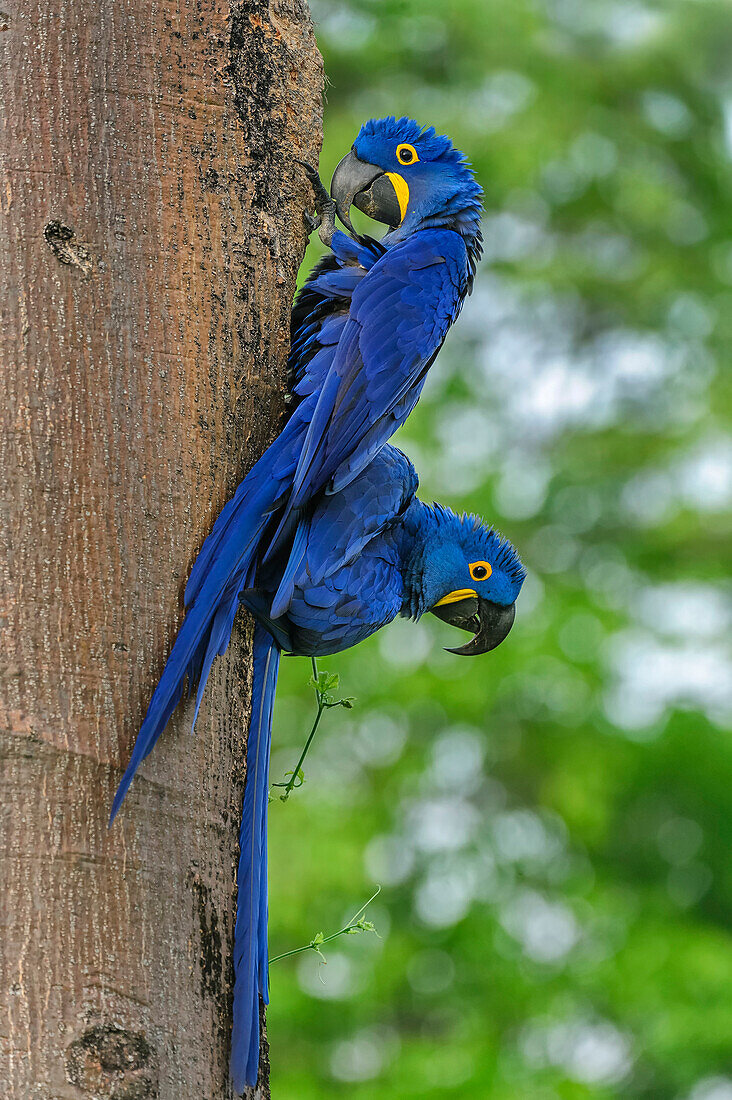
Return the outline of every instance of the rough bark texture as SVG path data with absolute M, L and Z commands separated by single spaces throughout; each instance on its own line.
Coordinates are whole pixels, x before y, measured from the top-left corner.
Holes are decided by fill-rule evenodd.
M 321 66 L 304 0 L 2 0 L 0 16 L 0 420 L 4 502 L 0 526 L 0 860 L 0 1096 L 14 1100 L 214 1100 L 231 1095 L 228 1074 L 235 874 L 248 700 L 247 623 L 214 671 L 194 738 L 189 737 L 190 711 L 180 713 L 143 769 L 112 832 L 106 831 L 110 800 L 181 617 L 183 585 L 195 553 L 241 473 L 276 433 L 281 415 L 290 301 L 305 239 L 301 212 L 312 200 L 294 155 L 317 160 L 321 126 Z

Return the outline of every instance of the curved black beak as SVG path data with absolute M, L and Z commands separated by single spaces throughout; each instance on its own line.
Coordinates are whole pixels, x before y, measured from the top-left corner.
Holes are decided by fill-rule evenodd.
M 350 206 L 354 205 L 372 218 L 392 227 L 398 226 L 403 218 L 396 192 L 392 183 L 381 168 L 359 159 L 352 149 L 338 164 L 332 178 L 330 192 L 335 203 L 338 216 L 351 233 L 357 236 L 349 216 Z
M 430 611 L 444 621 L 461 629 L 473 632 L 475 636 L 463 646 L 456 648 L 448 648 L 447 652 L 463 655 L 474 656 L 488 652 L 496 648 L 506 637 L 510 631 L 515 618 L 515 605 L 502 606 L 486 600 L 478 596 L 471 596 L 453 602 L 437 605 Z

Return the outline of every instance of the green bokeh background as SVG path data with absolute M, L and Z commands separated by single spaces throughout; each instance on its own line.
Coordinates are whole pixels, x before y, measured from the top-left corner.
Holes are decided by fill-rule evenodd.
M 305 767 L 306 785 L 270 808 L 271 948 L 273 955 L 335 930 L 381 884 L 369 913 L 381 934 L 343 937 L 330 946 L 325 967 L 312 953 L 272 964 L 270 1023 L 273 1095 L 278 1098 L 635 1098 L 732 1100 L 732 766 L 729 590 L 725 588 L 732 481 L 732 442 L 723 432 L 728 411 L 732 314 L 732 5 L 726 2 L 638 3 L 633 0 L 377 0 L 343 3 L 312 4 L 329 81 L 322 174 L 327 179 L 366 117 L 405 113 L 448 133 L 468 154 L 486 193 L 486 253 L 474 294 L 433 368 L 424 396 L 397 441 L 418 465 L 422 496 L 479 512 L 515 542 L 529 571 L 514 630 L 500 650 L 475 662 L 443 653 L 452 632 L 441 622 L 397 623 L 354 651 L 323 662 L 357 705 L 328 713 Z M 272 779 L 292 768 L 314 715 L 306 660 L 284 660 L 275 719 Z

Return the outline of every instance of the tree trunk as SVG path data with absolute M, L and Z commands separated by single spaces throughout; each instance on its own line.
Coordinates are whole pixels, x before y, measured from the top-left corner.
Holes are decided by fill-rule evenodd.
M 0 536 L 0 707 L 2 896 L 0 900 L 0 1094 L 10 1100 L 214 1100 L 232 1095 L 228 1079 L 236 864 L 248 709 L 248 628 L 241 624 L 226 657 L 216 663 L 194 738 L 189 737 L 190 708 L 181 710 L 138 777 L 112 831 L 106 830 L 111 798 L 182 617 L 183 581 L 213 520 L 242 474 L 280 428 L 293 280 L 306 242 L 301 211 L 312 206 L 310 190 L 293 156 L 317 160 L 321 126 L 321 68 L 305 0 L 5 0 L 0 13 L 1 207 L 0 286 L 0 460 L 5 497 Z

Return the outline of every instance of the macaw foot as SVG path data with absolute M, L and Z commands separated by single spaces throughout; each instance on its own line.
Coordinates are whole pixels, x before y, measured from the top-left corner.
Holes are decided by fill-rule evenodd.
M 313 217 L 309 212 L 304 212 L 304 219 L 311 232 L 317 228 L 321 241 L 329 248 L 335 229 L 335 203 L 328 193 L 316 169 L 307 162 L 294 158 L 304 168 L 314 192 L 317 217 Z

